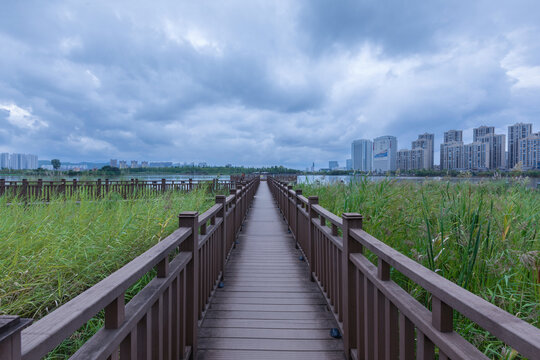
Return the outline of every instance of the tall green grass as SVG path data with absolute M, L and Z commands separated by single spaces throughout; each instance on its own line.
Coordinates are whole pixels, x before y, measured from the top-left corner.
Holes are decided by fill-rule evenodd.
M 344 212 L 360 212 L 364 217 L 364 229 L 377 238 L 450 280 L 528 322 L 538 327 L 540 323 L 540 288 L 538 276 L 540 263 L 540 192 L 519 183 L 511 185 L 501 182 L 487 182 L 479 184 L 442 182 L 434 181 L 422 183 L 402 182 L 391 180 L 373 182 L 365 178 L 360 178 L 348 184 L 309 184 L 299 185 L 306 196 L 314 195 L 319 196 L 319 204 L 338 215 Z M 458 331 L 492 358 L 510 358 L 515 355 L 490 335 L 467 320 L 456 316 L 455 324 Z M 429 306 L 430 297 L 423 289 L 394 271 L 393 278 L 420 301 Z
M 26 206 L 24 202 L 12 201 L 9 206 L 5 197 L 0 200 L 0 313 L 38 319 L 60 306 L 109 275 L 157 243 L 176 229 L 178 225 L 177 214 L 182 211 L 189 210 L 206 211 L 214 202 L 211 195 L 205 189 L 188 193 L 170 192 L 161 195 L 123 199 L 115 193 L 102 200 L 96 200 L 80 194 L 74 199 L 55 199 L 47 204 L 36 202 Z M 102 325 L 102 315 L 98 315 L 67 341 L 48 358 L 66 358 Z M 152 274 L 148 274 L 127 293 L 128 300 L 151 279 Z

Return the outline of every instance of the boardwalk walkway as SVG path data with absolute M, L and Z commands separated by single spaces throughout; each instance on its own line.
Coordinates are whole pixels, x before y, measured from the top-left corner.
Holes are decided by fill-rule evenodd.
M 266 182 L 261 182 L 252 207 L 248 215 L 244 229 L 240 234 L 238 244 L 225 268 L 225 287 L 216 291 L 199 331 L 198 359 L 344 359 L 342 340 L 333 339 L 329 334 L 330 329 L 337 327 L 332 314 L 327 309 L 325 300 L 315 283 L 309 280 L 309 272 L 305 262 L 299 260 L 301 253 L 296 249 L 292 236 L 287 233 L 287 228 L 273 199 Z

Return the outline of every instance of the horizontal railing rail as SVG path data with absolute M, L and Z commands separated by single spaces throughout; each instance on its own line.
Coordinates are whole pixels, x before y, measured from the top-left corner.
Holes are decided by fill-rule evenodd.
M 453 283 L 404 255 L 362 230 L 362 215 L 354 213 L 345 213 L 340 217 L 319 206 L 317 197 L 304 197 L 301 190 L 292 191 L 292 186 L 270 177 L 268 181 L 272 193 L 299 247 L 305 255 L 313 279 L 320 287 L 341 329 L 347 358 L 362 359 L 434 359 L 437 352 L 439 359 L 488 359 L 485 355 L 454 330 L 454 312 L 461 314 L 525 357 L 538 360 L 540 352 L 540 333 L 539 329 Z M 431 311 L 393 281 L 390 276 L 392 268 L 427 291 L 431 296 Z M 378 259 L 376 266 L 363 253 L 366 248 Z
M 193 190 L 206 188 L 215 192 L 226 191 L 236 188 L 238 182 L 227 180 L 220 180 L 216 179 L 210 180 L 169 180 L 165 179 L 157 180 L 141 180 L 137 179 L 125 180 L 111 180 L 107 179 L 87 180 L 79 180 L 75 179 L 68 181 L 64 179 L 58 181 L 29 180 L 25 179 L 18 181 L 7 181 L 4 179 L 0 179 L 0 196 L 6 196 L 9 198 L 18 198 L 24 200 L 30 199 L 48 201 L 57 196 L 72 197 L 79 194 L 95 198 L 99 198 L 111 193 L 116 193 L 125 198 L 136 195 L 149 195 L 163 193 L 169 191 L 175 191 L 188 192 Z
M 223 272 L 226 261 L 259 184 L 259 179 L 255 178 L 244 184 L 237 184 L 230 196 L 216 195 L 216 204 L 200 215 L 196 212 L 184 212 L 179 215 L 179 228 L 157 244 L 112 274 L 46 316 L 29 326 L 27 320 L 18 323 L 28 326 L 23 330 L 23 326 L 13 327 L 14 317 L 0 317 L 0 358 L 8 360 L 17 359 L 39 359 L 45 356 L 101 311 L 104 311 L 104 326 L 91 338 L 83 344 L 71 358 L 76 359 L 132 359 L 136 358 L 151 359 L 188 358 L 197 352 L 197 331 L 213 292 L 223 278 Z M 154 268 L 157 275 L 126 304 L 125 295 L 128 289 Z

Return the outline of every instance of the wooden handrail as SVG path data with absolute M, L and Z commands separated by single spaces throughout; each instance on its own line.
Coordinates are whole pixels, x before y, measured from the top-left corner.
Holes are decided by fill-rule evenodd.
M 350 235 L 374 254 L 411 280 L 483 328 L 487 330 L 494 336 L 520 350 L 522 354 L 530 358 L 539 354 L 540 340 L 540 331 L 532 325 L 516 317 L 432 271 L 406 256 L 360 229 L 351 229 Z
M 438 346 L 440 359 L 487 359 L 485 355 L 453 330 L 453 310 L 458 312 L 526 357 L 533 359 L 540 355 L 540 329 L 512 315 L 433 272 L 362 230 L 362 217 L 358 214 L 344 214 L 339 217 L 320 206 L 316 197 L 305 198 L 299 191 L 295 192 L 285 183 L 269 177 L 268 181 L 271 191 L 301 250 L 306 255 L 313 278 L 320 287 L 343 333 L 344 343 L 347 358 L 359 358 L 374 359 L 390 358 L 413 359 L 416 353 L 416 359 L 432 359 Z M 391 267 L 430 293 L 432 297 L 432 311 L 417 301 L 390 278 Z M 373 265 L 363 254 L 364 248 L 370 250 L 377 258 L 377 266 Z M 340 236 L 337 229 L 343 230 Z
M 24 330 L 22 333 L 23 359 L 39 359 L 44 356 L 85 323 L 122 294 L 140 278 L 154 267 L 184 241 L 191 233 L 190 229 L 180 228 L 165 239 L 130 262 L 109 276 Z

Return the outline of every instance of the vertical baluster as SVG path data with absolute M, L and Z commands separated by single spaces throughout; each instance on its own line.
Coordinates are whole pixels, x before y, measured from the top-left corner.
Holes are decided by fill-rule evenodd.
M 137 324 L 137 350 L 138 360 L 151 360 L 151 313 L 149 310 L 145 315 Z
M 171 334 L 170 338 L 171 350 L 171 358 L 175 360 L 181 358 L 180 354 L 179 345 L 179 335 L 180 327 L 179 310 L 180 306 L 179 293 L 179 281 L 180 275 L 177 275 L 173 280 L 170 286 L 171 296 L 171 314 L 170 318 L 171 324 Z
M 364 334 L 365 338 L 364 342 L 365 346 L 365 359 L 370 360 L 374 360 L 375 358 L 374 354 L 375 354 L 374 344 L 375 344 L 374 332 L 375 328 L 374 323 L 374 286 L 370 280 L 364 277 L 364 303 L 365 323 Z
M 414 325 L 403 313 L 399 313 L 399 346 L 400 360 L 413 360 L 415 352 L 415 340 Z
M 417 328 L 417 360 L 431 360 L 435 358 L 434 345 L 430 339 L 426 336 L 419 330 Z
M 366 321 L 364 312 L 365 290 L 364 283 L 365 279 L 363 274 L 360 270 L 356 269 L 355 273 L 356 277 L 356 299 L 351 298 L 349 294 L 349 304 L 347 308 L 349 312 L 349 316 L 344 316 L 344 340 L 344 344 L 349 350 L 356 346 L 357 352 L 357 359 L 361 359 L 365 354 L 365 321 Z M 354 329 L 350 321 L 354 319 L 352 316 L 352 311 L 356 312 L 356 338 L 354 338 Z M 350 273 L 346 275 L 347 276 L 351 276 Z M 351 287 L 347 289 L 350 291 Z M 350 263 L 348 267 L 352 265 Z M 350 282 L 350 277 L 349 277 L 349 284 Z
M 126 337 L 121 343 L 120 348 L 120 358 L 125 359 L 138 360 L 137 347 L 137 327 L 136 327 L 130 331 L 130 332 Z
M 151 327 L 152 339 L 151 343 L 152 353 L 152 359 L 161 360 L 163 359 L 163 346 L 162 348 L 163 340 L 163 297 L 164 296 L 160 295 L 158 300 L 154 304 L 151 309 Z
M 162 329 L 163 335 L 162 339 L 163 339 L 162 345 L 163 349 L 163 359 L 171 359 L 171 331 L 172 333 L 171 325 L 172 327 L 171 320 L 171 291 L 170 287 L 164 291 L 163 296 L 163 308 L 162 315 L 163 313 Z
M 396 306 L 387 298 L 385 301 L 385 309 L 386 317 L 385 334 L 386 360 L 397 360 L 399 357 L 399 341 L 398 318 L 398 311 Z
M 315 267 L 318 266 L 315 262 L 315 258 L 314 254 L 315 250 L 315 235 L 316 229 L 314 225 L 312 220 L 318 216 L 315 211 L 312 207 L 318 203 L 318 197 L 314 196 L 310 196 L 308 199 L 309 208 L 308 211 L 309 216 L 308 219 L 308 227 L 309 231 L 308 245 L 307 254 L 309 262 L 310 270 L 310 277 L 313 282 L 313 274 L 315 271 Z M 303 250 L 306 252 L 306 249 Z

